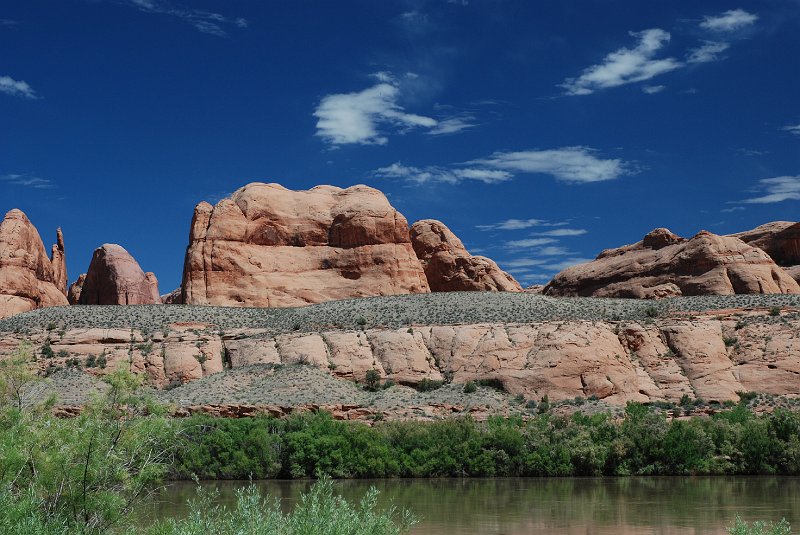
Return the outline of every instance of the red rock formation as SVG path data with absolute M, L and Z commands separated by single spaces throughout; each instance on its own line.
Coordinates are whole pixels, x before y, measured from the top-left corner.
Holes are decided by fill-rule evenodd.
M 7 213 L 0 226 L 0 318 L 42 307 L 66 305 L 67 301 L 58 279 L 63 273 L 59 271 L 58 278 L 54 270 L 54 264 L 58 265 L 60 270 L 63 265 L 63 237 L 59 239 L 61 256 L 52 262 L 48 257 L 43 243 L 38 232 L 21 210 L 13 209 Z
M 67 294 L 67 286 L 68 282 L 66 266 L 64 240 L 61 228 L 57 228 L 57 243 L 52 246 L 51 253 L 51 263 L 53 267 L 54 277 L 54 282 L 57 288 L 66 296 Z
M 434 220 L 421 220 L 411 226 L 411 239 L 414 250 L 422 265 L 432 292 L 463 291 L 522 291 L 521 286 L 513 277 L 499 268 L 495 262 L 486 257 L 470 255 L 459 239 L 441 222 Z
M 121 246 L 114 244 L 106 244 L 95 250 L 80 293 L 79 304 L 84 305 L 118 305 L 151 304 L 161 303 L 156 281 L 154 275 L 144 273 L 134 258 Z
M 306 191 L 292 191 L 276 184 L 252 183 L 238 190 L 228 199 L 222 200 L 214 207 L 204 202 L 197 205 L 192 222 L 183 275 L 183 301 L 187 304 L 205 304 L 235 306 L 296 306 L 344 298 L 428 292 L 429 288 L 424 274 L 411 246 L 407 220 L 390 205 L 381 191 L 365 186 L 355 186 L 345 189 L 329 186 L 319 186 Z
M 70 305 L 75 305 L 79 304 L 80 296 L 82 289 L 86 279 L 87 274 L 83 273 L 70 285 L 68 291 L 67 295 L 68 301 Z
M 762 250 L 747 244 L 735 237 L 721 236 L 703 231 L 687 241 L 664 229 L 655 229 L 638 243 L 602 252 L 594 261 L 571 267 L 557 274 L 545 288 L 544 294 L 554 296 L 582 296 L 648 298 L 659 298 L 682 295 L 715 295 L 769 293 L 800 293 L 800 286 Z

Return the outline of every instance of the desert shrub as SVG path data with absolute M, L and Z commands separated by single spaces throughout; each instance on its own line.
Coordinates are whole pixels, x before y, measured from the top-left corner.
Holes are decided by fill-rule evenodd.
M 424 378 L 414 387 L 420 392 L 427 392 L 439 389 L 443 386 L 443 381 L 436 380 L 432 380 L 428 378 Z
M 380 388 L 380 383 L 381 377 L 380 372 L 376 369 L 371 369 L 366 371 L 365 377 L 364 388 L 369 391 L 374 392 L 378 391 Z
M 739 397 L 741 402 L 747 403 L 757 398 L 758 394 L 757 392 L 737 391 L 736 393 Z
M 463 389 L 463 393 L 468 394 L 469 394 L 473 393 L 477 391 L 477 386 L 474 381 L 469 381 L 464 385 Z

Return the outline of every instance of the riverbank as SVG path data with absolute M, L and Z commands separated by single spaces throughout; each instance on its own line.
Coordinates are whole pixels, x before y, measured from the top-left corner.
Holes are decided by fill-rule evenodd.
M 377 422 L 370 426 L 357 422 L 336 421 L 326 412 L 296 414 L 282 419 L 268 417 L 231 419 L 196 416 L 179 421 L 181 441 L 169 473 L 174 478 L 229 479 L 305 478 L 326 475 L 336 478 L 571 476 L 800 474 L 800 412 L 782 410 L 756 415 L 743 403 L 708 416 L 669 420 L 665 410 L 629 402 L 623 418 L 614 418 L 608 413 L 560 415 L 547 413 L 547 407 L 526 419 L 493 417 L 480 423 L 467 416 L 436 421 Z

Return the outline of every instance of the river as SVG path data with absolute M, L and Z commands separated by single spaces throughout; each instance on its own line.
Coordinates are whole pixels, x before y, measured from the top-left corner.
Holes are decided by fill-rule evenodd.
M 746 520 L 778 520 L 785 517 L 795 527 L 800 527 L 800 478 L 786 477 L 675 477 L 637 478 L 492 479 L 350 480 L 336 482 L 337 491 L 354 502 L 372 485 L 379 489 L 381 504 L 391 503 L 410 509 L 423 519 L 411 533 L 419 535 L 504 534 L 571 534 L 613 535 L 646 534 L 721 534 L 732 523 L 737 513 Z M 186 500 L 194 495 L 196 484 L 189 482 L 174 482 L 156 501 L 140 511 L 143 519 L 181 517 L 187 514 Z M 287 510 L 312 483 L 308 481 L 271 481 L 254 482 L 264 492 L 279 498 Z M 221 502 L 232 503 L 234 490 L 249 483 L 238 481 L 202 482 L 205 488 L 218 488 Z

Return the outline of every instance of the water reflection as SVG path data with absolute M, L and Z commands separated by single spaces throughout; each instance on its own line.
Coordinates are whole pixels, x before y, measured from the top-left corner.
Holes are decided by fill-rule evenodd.
M 380 501 L 383 506 L 390 502 L 412 510 L 424 519 L 412 533 L 419 535 L 469 534 L 615 534 L 718 534 L 731 524 L 736 513 L 748 520 L 762 519 L 777 520 L 784 517 L 795 526 L 800 526 L 800 478 L 754 477 L 724 477 L 668 478 L 602 478 L 524 479 L 350 480 L 337 482 L 337 490 L 348 499 L 356 500 L 373 484 L 381 491 Z M 181 517 L 187 513 L 186 500 L 194 495 L 196 485 L 190 482 L 178 482 L 171 485 L 158 501 L 139 512 L 143 519 Z M 262 491 L 280 499 L 284 508 L 289 509 L 312 483 L 308 481 L 260 481 L 255 483 Z M 248 482 L 203 482 L 202 487 L 219 489 L 221 502 L 232 504 L 235 490 Z

